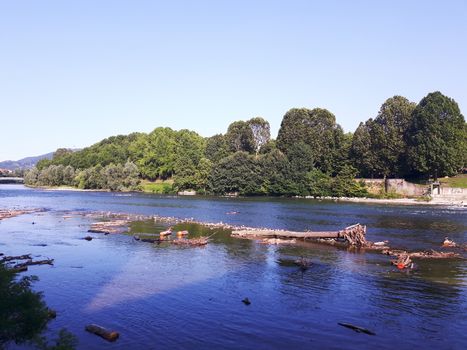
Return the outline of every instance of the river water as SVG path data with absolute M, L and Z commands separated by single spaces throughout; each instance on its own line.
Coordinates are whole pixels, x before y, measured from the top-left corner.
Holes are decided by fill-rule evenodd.
M 222 222 L 241 225 L 299 230 L 337 230 L 358 222 L 368 226 L 367 238 L 372 241 L 389 240 L 391 247 L 413 250 L 438 249 L 445 236 L 459 242 L 467 242 L 467 212 L 460 208 L 340 203 L 310 200 L 264 198 L 246 199 L 160 196 L 134 193 L 109 193 L 36 190 L 19 185 L 0 185 L 0 208 L 46 208 L 45 212 L 24 215 L 0 221 L 0 251 L 8 255 L 31 254 L 55 259 L 54 266 L 31 266 L 28 272 L 39 277 L 33 289 L 44 292 L 46 303 L 59 314 L 49 325 L 50 336 L 65 327 L 79 338 L 79 349 L 374 349 L 411 349 L 415 347 L 426 349 L 467 349 L 467 262 L 461 260 L 418 261 L 412 272 L 400 272 L 390 265 L 388 257 L 377 253 L 357 253 L 331 247 L 304 243 L 293 246 L 272 246 L 230 237 L 227 230 L 211 230 L 195 225 L 182 226 L 195 236 L 216 233 L 208 247 L 186 248 L 137 242 L 129 234 L 113 235 L 91 234 L 95 239 L 89 242 L 82 240 L 94 219 L 81 215 L 66 217 L 68 211 L 85 213 L 103 211 L 192 218 L 206 222 Z M 113 344 L 84 331 L 84 325 L 95 323 L 120 332 L 120 339 Z M 131 233 L 157 233 L 165 227 L 150 221 L 133 223 Z M 284 262 L 302 256 L 313 260 L 311 268 L 304 272 Z M 373 330 L 374 336 L 356 332 L 338 325 L 341 321 Z M 241 303 L 246 296 L 252 305 Z

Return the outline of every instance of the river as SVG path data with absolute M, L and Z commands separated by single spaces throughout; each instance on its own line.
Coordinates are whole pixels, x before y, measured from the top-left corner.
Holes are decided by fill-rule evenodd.
M 64 326 L 78 337 L 80 349 L 327 349 L 411 349 L 416 348 L 467 349 L 467 265 L 465 260 L 418 260 L 414 271 L 401 272 L 390 265 L 388 257 L 378 253 L 359 253 L 307 243 L 288 246 L 259 244 L 253 241 L 231 238 L 227 230 L 218 230 L 211 244 L 201 248 L 184 248 L 137 242 L 129 234 L 93 235 L 93 241 L 82 240 L 94 219 L 80 215 L 66 216 L 69 211 L 85 213 L 103 211 L 191 218 L 206 222 L 222 222 L 240 225 L 298 230 L 337 230 L 358 222 L 368 226 L 367 238 L 373 241 L 389 240 L 391 247 L 410 249 L 439 249 L 445 236 L 459 242 L 467 242 L 467 217 L 465 209 L 427 206 L 400 206 L 290 199 L 177 197 L 132 193 L 53 191 L 26 188 L 21 185 L 0 185 L 0 208 L 46 208 L 45 212 L 28 214 L 0 221 L 0 252 L 10 255 L 29 254 L 56 259 L 53 266 L 30 266 L 28 273 L 40 277 L 33 289 L 43 292 L 46 302 L 59 316 L 48 325 L 51 336 Z M 120 339 L 111 344 L 83 330 L 88 323 L 96 323 L 120 332 Z M 161 231 L 165 226 L 146 221 L 132 224 L 132 233 Z M 312 259 L 313 265 L 304 272 L 282 261 L 303 256 Z M 338 325 L 339 321 L 354 324 L 374 331 L 374 336 L 356 332 Z M 196 236 L 216 232 L 196 225 L 185 226 Z M 246 296 L 252 305 L 241 303 Z

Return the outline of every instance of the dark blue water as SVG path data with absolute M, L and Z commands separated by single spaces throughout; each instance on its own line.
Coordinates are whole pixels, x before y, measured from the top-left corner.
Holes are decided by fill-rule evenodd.
M 416 269 L 410 273 L 401 273 L 390 266 L 388 257 L 375 253 L 358 253 L 305 243 L 294 246 L 272 246 L 229 237 L 229 232 L 218 230 L 213 242 L 204 248 L 181 248 L 137 242 L 129 235 L 92 235 L 96 238 L 90 242 L 82 240 L 93 219 L 80 215 L 64 218 L 64 211 L 107 211 L 191 218 L 208 222 L 218 222 L 295 230 L 335 230 L 359 222 L 368 226 L 368 238 L 375 241 L 389 239 L 391 246 L 409 249 L 438 249 L 445 236 L 460 242 L 467 242 L 467 219 L 465 209 L 422 206 L 365 205 L 290 199 L 227 199 L 156 196 L 152 195 L 30 190 L 16 185 L 0 185 L 0 208 L 47 208 L 48 212 L 31 214 L 0 221 L 0 252 L 11 254 L 29 253 L 55 258 L 55 265 L 31 267 L 29 271 L 41 279 L 33 288 L 43 291 L 47 304 L 58 312 L 58 318 L 50 323 L 50 335 L 64 326 L 79 337 L 81 349 L 117 348 L 122 349 L 175 349 L 179 348 L 276 349 L 292 348 L 359 349 L 363 348 L 402 349 L 414 348 L 463 349 L 467 347 L 467 268 L 464 260 L 418 261 Z M 112 344 L 83 331 L 87 323 L 96 323 L 121 332 L 121 339 Z M 305 273 L 280 261 L 302 256 L 312 259 L 314 265 Z M 158 232 L 164 227 L 150 222 L 134 224 L 132 231 Z M 359 334 L 340 326 L 338 322 L 352 323 L 372 330 L 376 335 Z M 190 231 L 209 235 L 199 227 L 190 227 Z M 240 301 L 247 296 L 252 304 L 247 306 Z M 236 210 L 237 215 L 226 214 Z

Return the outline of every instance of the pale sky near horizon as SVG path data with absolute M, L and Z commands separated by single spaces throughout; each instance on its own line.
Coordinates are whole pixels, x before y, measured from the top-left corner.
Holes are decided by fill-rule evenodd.
M 90 0 L 66 1 L 0 0 L 0 161 L 48 153 L 60 147 L 81 148 L 113 135 L 138 131 L 149 132 L 160 125 L 178 129 L 187 128 L 206 136 L 225 132 L 231 122 L 261 115 L 271 123 L 272 136 L 276 137 L 283 116 L 288 109 L 295 107 L 328 108 L 346 131 L 354 131 L 360 122 L 375 116 L 384 100 L 397 94 L 417 102 L 429 92 L 438 90 L 456 100 L 465 116 L 467 109 L 467 1 L 429 1 L 425 0 L 361 1 L 280 1 L 230 0 L 194 1 Z

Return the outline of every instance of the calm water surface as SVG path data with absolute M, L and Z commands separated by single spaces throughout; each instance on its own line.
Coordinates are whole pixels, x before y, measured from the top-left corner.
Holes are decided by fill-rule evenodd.
M 467 213 L 464 209 L 439 207 L 348 204 L 307 200 L 182 198 L 155 195 L 33 190 L 17 185 L 0 185 L 0 208 L 47 208 L 46 212 L 20 216 L 0 222 L 0 252 L 10 255 L 29 253 L 55 259 L 55 266 L 31 266 L 28 272 L 40 277 L 33 289 L 43 291 L 47 304 L 58 312 L 58 317 L 50 323 L 50 335 L 65 327 L 78 336 L 80 349 L 221 349 L 374 349 L 409 349 L 414 348 L 467 349 L 467 263 L 461 260 L 420 261 L 414 271 L 406 273 L 396 271 L 384 255 L 373 253 L 358 253 L 305 243 L 294 246 L 270 246 L 230 237 L 228 231 L 207 229 L 194 225 L 186 226 L 193 236 L 215 233 L 214 242 L 203 248 L 181 248 L 137 242 L 129 235 L 92 235 L 96 238 L 90 242 L 83 240 L 93 219 L 79 215 L 63 218 L 65 211 L 106 211 L 192 218 L 208 222 L 223 222 L 259 227 L 281 228 L 293 230 L 336 230 L 358 222 L 368 225 L 368 238 L 373 241 L 388 239 L 393 247 L 409 249 L 438 249 L 445 236 L 460 242 L 467 242 Z M 95 323 L 120 331 L 122 337 L 115 343 L 109 343 L 84 331 L 84 325 Z M 165 228 L 150 221 L 132 224 L 132 233 L 156 233 Z M 302 256 L 313 259 L 313 266 L 304 272 L 282 261 Z M 374 331 L 376 336 L 360 334 L 339 326 L 338 322 L 352 323 Z M 240 301 L 247 296 L 252 304 L 247 306 Z

